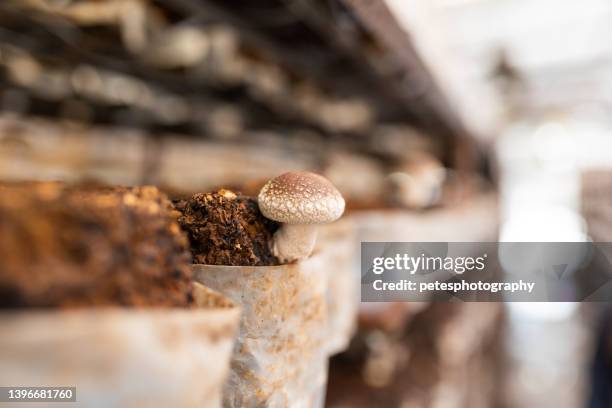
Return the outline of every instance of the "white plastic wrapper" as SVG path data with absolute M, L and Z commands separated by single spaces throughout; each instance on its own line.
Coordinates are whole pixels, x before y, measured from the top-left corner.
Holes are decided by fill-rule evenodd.
M 54 403 L 53 407 L 201 407 L 212 408 L 221 406 L 221 394 L 229 369 L 230 358 L 239 318 L 239 308 L 219 294 L 198 285 L 195 292 L 198 309 L 140 309 L 108 308 L 1 312 L 0 317 L 0 362 L 0 385 L 5 386 L 75 386 L 77 403 Z
M 229 380 L 224 395 L 224 406 L 232 408 L 264 407 L 275 408 L 314 408 L 323 406 L 327 376 L 327 364 L 328 354 L 326 258 L 315 254 L 308 260 L 295 264 L 275 266 L 232 266 L 194 265 L 194 275 L 197 281 L 222 293 L 240 306 L 242 310 L 239 334 L 234 350 Z

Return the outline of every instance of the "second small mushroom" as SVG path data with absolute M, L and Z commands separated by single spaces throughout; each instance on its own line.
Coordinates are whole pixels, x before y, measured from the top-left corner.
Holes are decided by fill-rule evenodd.
M 272 252 L 283 263 L 298 261 L 306 258 L 312 253 L 316 240 L 317 229 L 316 225 L 329 223 L 338 219 L 344 212 L 345 202 L 338 190 L 325 177 L 309 172 L 288 172 L 268 181 L 261 190 L 258 197 L 258 202 L 260 210 L 264 216 L 275 221 L 282 223 L 282 227 L 274 234 Z

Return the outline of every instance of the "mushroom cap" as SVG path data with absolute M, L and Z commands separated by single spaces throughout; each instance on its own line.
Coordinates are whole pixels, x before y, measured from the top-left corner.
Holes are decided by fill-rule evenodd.
M 309 172 L 287 172 L 267 182 L 260 191 L 258 198 L 258 202 L 260 210 L 264 216 L 275 221 L 288 224 L 322 224 L 334 221 L 344 213 L 345 202 L 340 193 L 329 180 L 319 175 Z

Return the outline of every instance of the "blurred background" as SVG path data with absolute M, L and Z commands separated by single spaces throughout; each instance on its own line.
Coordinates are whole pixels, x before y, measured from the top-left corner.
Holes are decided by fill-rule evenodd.
M 45 180 L 123 185 L 155 184 L 174 198 L 225 187 L 255 195 L 266 180 L 288 170 L 308 169 L 326 175 L 347 198 L 347 216 L 355 227 L 353 242 L 368 241 L 611 241 L 612 230 L 612 2 L 604 0 L 280 0 L 7 0 L 0 2 L 0 181 Z M 328 407 L 611 407 L 612 350 L 611 315 L 603 303 L 413 304 L 361 304 L 358 329 L 350 348 L 330 362 Z

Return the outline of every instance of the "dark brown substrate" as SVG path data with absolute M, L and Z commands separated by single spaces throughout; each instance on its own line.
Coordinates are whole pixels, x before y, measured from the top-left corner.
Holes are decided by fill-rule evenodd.
M 175 203 L 175 207 L 182 214 L 178 219 L 182 228 L 188 234 L 195 263 L 215 265 L 258 266 L 279 264 L 278 259 L 270 252 L 270 245 L 274 233 L 278 227 L 278 224 L 266 218 L 260 213 L 256 200 L 227 190 L 221 190 L 215 193 L 197 193 L 187 200 L 180 200 Z

